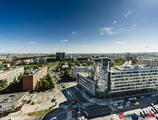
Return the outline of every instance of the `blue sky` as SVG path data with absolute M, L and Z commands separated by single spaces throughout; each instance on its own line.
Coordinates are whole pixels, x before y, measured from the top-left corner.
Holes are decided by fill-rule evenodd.
M 70 53 L 89 53 L 93 52 L 97 53 L 138 52 L 158 52 L 158 36 L 158 0 L 4 0 L 0 2 L 0 52 L 3 53 L 54 53 L 60 51 L 64 51 Z

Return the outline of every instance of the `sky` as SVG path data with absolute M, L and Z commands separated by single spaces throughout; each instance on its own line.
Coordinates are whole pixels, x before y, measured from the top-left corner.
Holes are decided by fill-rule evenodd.
M 158 0 L 4 0 L 0 2 L 0 53 L 50 53 L 61 52 L 63 51 L 67 53 L 114 53 L 137 52 L 158 52 Z

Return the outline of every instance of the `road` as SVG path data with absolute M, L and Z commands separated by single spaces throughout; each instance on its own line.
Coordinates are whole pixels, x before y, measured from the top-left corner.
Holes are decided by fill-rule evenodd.
M 56 66 L 54 66 L 49 69 L 49 73 L 52 77 L 55 83 L 55 90 L 57 95 L 55 96 L 61 96 L 57 98 L 55 97 L 57 100 L 58 106 L 57 110 L 56 110 L 50 114 L 45 117 L 44 120 L 49 120 L 54 117 L 55 117 L 56 115 L 57 119 L 62 120 L 72 119 L 73 120 L 74 113 L 73 109 L 69 106 L 70 104 L 70 102 L 66 102 L 68 101 L 66 100 L 71 101 L 73 98 L 69 90 L 67 89 L 62 88 L 62 87 L 59 83 L 58 85 L 58 81 L 55 76 L 58 73 L 54 72 L 53 73 L 53 69 L 54 71 Z

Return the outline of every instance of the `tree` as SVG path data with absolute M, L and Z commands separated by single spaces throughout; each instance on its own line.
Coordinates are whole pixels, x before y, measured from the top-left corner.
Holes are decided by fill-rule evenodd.
M 4 69 L 4 66 L 2 65 L 0 65 L 0 69 Z
M 39 81 L 35 89 L 38 91 L 41 91 L 42 89 L 42 83 L 43 82 Z
M 4 80 L 0 80 L 0 88 L 5 88 L 7 85 L 7 80 L 6 79 Z
M 1 93 L 7 93 L 20 92 L 22 91 L 22 77 L 24 76 L 20 75 L 17 80 L 15 78 L 14 81 L 9 84 L 6 88 L 1 91 Z
M 113 66 L 120 66 L 124 64 L 125 62 L 124 58 L 123 60 L 119 60 L 113 63 Z
M 47 90 L 51 87 L 49 87 L 50 85 L 48 81 L 46 80 L 42 80 L 42 90 Z
M 73 80 L 70 75 L 70 70 L 72 69 L 68 68 L 66 69 L 65 70 L 63 74 L 61 74 L 61 82 L 65 82 L 72 81 Z
M 36 90 L 41 91 L 43 91 L 54 88 L 55 85 L 53 79 L 52 81 L 52 76 L 51 78 L 50 74 L 47 74 L 47 76 L 42 78 L 38 83 L 36 87 Z
M 47 80 L 53 79 L 52 78 L 49 73 L 48 73 L 46 77 L 46 81 Z
M 50 74 L 47 74 L 46 79 L 47 80 L 49 81 L 49 85 L 51 86 L 48 87 L 53 88 L 54 88 L 55 85 L 53 79 L 52 81 L 52 76 L 51 78 Z
M 54 81 L 51 79 L 49 80 L 50 88 L 54 88 L 55 86 Z

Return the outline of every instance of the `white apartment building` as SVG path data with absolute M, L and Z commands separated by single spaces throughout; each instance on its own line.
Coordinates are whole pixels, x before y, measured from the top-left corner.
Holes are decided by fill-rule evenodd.
M 143 67 L 145 68 L 130 68 L 118 71 L 120 70 L 116 69 L 118 70 L 113 70 L 109 71 L 110 77 L 109 83 L 110 85 L 110 93 L 125 92 L 138 90 L 145 89 L 157 89 L 158 87 L 158 68 L 156 67 L 152 68 L 148 67 Z

